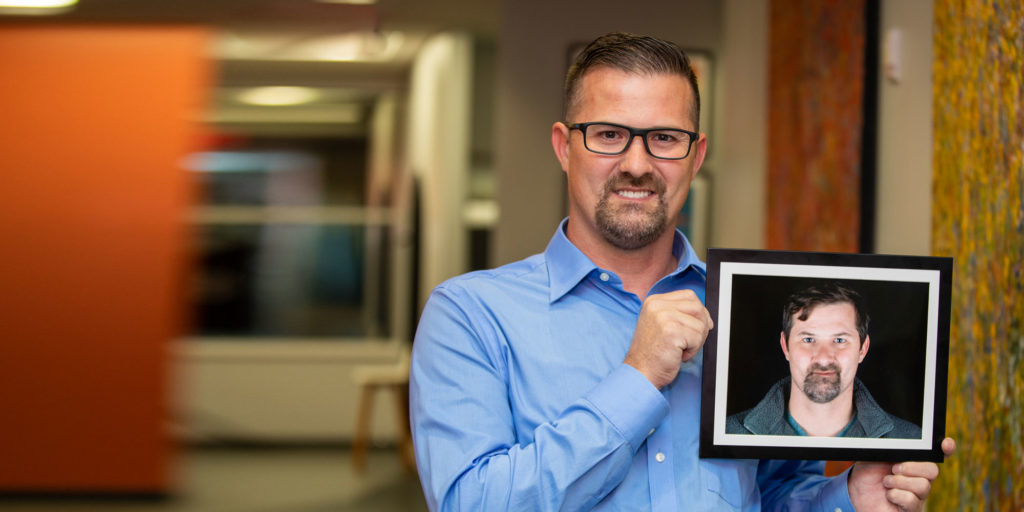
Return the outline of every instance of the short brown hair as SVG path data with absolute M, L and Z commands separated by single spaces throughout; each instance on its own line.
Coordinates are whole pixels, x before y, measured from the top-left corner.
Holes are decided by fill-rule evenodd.
M 783 309 L 782 328 L 787 344 L 794 317 L 805 322 L 814 308 L 821 305 L 848 303 L 854 307 L 856 317 L 855 321 L 861 343 L 867 337 L 870 320 L 864 298 L 858 292 L 838 282 L 826 282 L 819 285 L 809 287 L 791 295 Z
M 648 36 L 643 36 L 621 32 L 616 32 L 600 36 L 585 47 L 574 60 L 567 73 L 564 92 L 564 109 L 563 116 L 566 121 L 574 121 L 567 118 L 577 108 L 579 101 L 579 82 L 588 70 L 600 67 L 609 67 L 626 72 L 654 74 L 659 73 L 675 74 L 684 77 L 690 85 L 694 96 L 693 115 L 694 129 L 699 131 L 700 105 L 700 97 L 696 76 L 685 53 L 679 46 L 674 43 Z

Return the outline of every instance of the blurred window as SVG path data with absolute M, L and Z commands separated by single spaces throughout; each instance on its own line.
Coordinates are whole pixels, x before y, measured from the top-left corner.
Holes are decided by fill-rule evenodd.
M 246 148 L 196 154 L 189 158 L 188 167 L 198 174 L 202 192 L 200 206 L 194 216 L 197 258 L 194 292 L 194 335 L 203 338 L 359 338 L 388 336 L 388 260 L 388 211 L 365 207 L 366 141 L 360 139 L 321 141 L 250 141 Z

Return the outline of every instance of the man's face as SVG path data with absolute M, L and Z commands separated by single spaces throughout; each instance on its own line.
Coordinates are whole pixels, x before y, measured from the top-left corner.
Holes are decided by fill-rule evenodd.
M 812 309 L 806 320 L 799 320 L 799 312 L 794 316 L 788 342 L 784 333 L 780 333 L 780 342 L 788 363 L 795 388 L 802 390 L 809 399 L 817 403 L 826 403 L 851 389 L 858 365 L 866 355 L 870 341 L 868 336 L 860 343 L 856 322 L 856 313 L 852 304 L 848 303 L 818 305 Z
M 568 179 L 570 210 L 569 236 L 574 242 L 583 244 L 607 242 L 620 249 L 631 250 L 645 247 L 661 236 L 674 224 L 675 216 L 685 203 L 690 183 L 703 161 L 706 145 L 703 135 L 694 143 L 688 156 L 681 160 L 657 159 L 647 153 L 643 141 L 638 137 L 633 139 L 625 153 L 618 155 L 595 154 L 585 148 L 582 131 L 568 129 L 563 123 L 554 123 L 551 142 Z M 640 128 L 675 128 L 695 131 L 691 113 L 693 94 L 685 77 L 668 74 L 635 74 L 603 67 L 589 70 L 580 81 L 580 100 L 568 123 L 605 122 Z

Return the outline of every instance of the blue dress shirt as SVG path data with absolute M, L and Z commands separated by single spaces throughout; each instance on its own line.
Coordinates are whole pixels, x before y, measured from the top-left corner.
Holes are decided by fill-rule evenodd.
M 412 432 L 421 481 L 431 510 L 489 511 L 608 510 L 749 510 L 770 509 L 851 511 L 845 475 L 831 480 L 822 476 L 823 462 L 698 459 L 698 447 L 702 353 L 682 365 L 676 380 L 659 391 L 633 367 L 623 364 L 643 302 L 635 294 L 625 291 L 616 273 L 599 268 L 565 237 L 563 221 L 544 253 L 495 269 L 462 275 L 437 286 L 425 306 L 414 344 L 410 386 Z M 704 301 L 705 267 L 681 233 L 676 233 L 673 250 L 679 267 L 656 283 L 649 294 L 691 288 Z

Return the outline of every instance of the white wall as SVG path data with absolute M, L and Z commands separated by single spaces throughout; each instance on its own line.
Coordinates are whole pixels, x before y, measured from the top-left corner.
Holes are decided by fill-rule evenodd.
M 432 289 L 446 279 L 466 271 L 466 232 L 462 224 L 462 210 L 467 198 L 467 185 L 470 168 L 471 143 L 470 128 L 472 97 L 472 39 L 466 34 L 445 33 L 433 36 L 425 42 L 413 66 L 410 91 L 407 138 L 407 159 L 411 171 L 421 179 L 421 304 Z
M 173 354 L 176 365 L 175 372 L 176 434 L 189 441 L 204 442 L 222 440 L 260 442 L 337 442 L 350 439 L 354 430 L 359 392 L 353 380 L 353 370 L 360 365 L 389 365 L 398 362 L 406 344 L 370 339 L 364 342 L 293 341 L 227 341 L 221 342 L 186 340 L 177 345 Z M 372 426 L 373 440 L 392 441 L 398 431 L 395 398 L 390 391 L 381 391 L 376 398 Z
M 879 121 L 877 170 L 876 253 L 926 255 L 931 253 L 932 164 L 933 138 L 932 47 L 933 5 L 931 0 L 902 0 L 895 2 L 882 1 L 881 33 L 883 40 L 888 29 L 899 28 L 901 35 L 902 81 L 894 84 L 881 75 L 879 83 Z
M 764 247 L 764 234 L 766 227 L 767 116 L 769 40 L 768 10 L 769 0 L 725 0 L 723 4 L 723 27 L 719 79 L 716 90 L 716 109 L 719 114 L 711 142 L 717 155 L 718 165 L 712 177 L 712 210 L 711 247 L 718 247 L 759 249 Z

